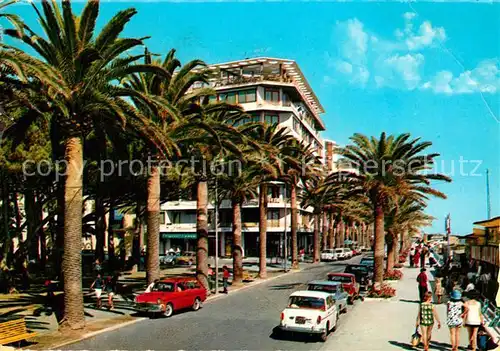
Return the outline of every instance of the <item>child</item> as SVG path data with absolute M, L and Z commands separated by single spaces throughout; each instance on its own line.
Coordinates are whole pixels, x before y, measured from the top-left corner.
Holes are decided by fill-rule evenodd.
M 101 308 L 101 297 L 103 285 L 104 285 L 100 274 L 98 273 L 96 278 L 92 284 L 90 288 L 93 289 L 94 289 L 96 298 L 97 300 L 97 308 Z
M 432 302 L 432 292 L 426 292 L 422 303 L 420 303 L 416 323 L 417 329 L 420 325 L 422 337 L 422 341 L 424 345 L 424 351 L 429 351 L 429 344 L 431 339 L 433 326 L 435 321 L 437 321 L 439 330 L 441 328 L 441 324 L 438 315 Z
M 447 304 L 447 324 L 449 328 L 450 332 L 450 336 L 452 348 L 452 351 L 458 351 L 459 347 L 460 334 L 460 330 L 463 324 L 463 319 L 467 311 L 465 306 L 461 299 L 462 297 L 461 292 L 457 290 L 453 290 L 450 296 L 450 300 Z

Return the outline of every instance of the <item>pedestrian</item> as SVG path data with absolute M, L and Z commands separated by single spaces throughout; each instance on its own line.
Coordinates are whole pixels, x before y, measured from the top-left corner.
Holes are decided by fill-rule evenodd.
M 102 266 L 99 259 L 96 259 L 94 265 L 94 269 L 97 274 L 98 274 L 102 273 Z
M 210 264 L 208 264 L 208 274 L 207 272 L 209 285 L 209 290 L 212 290 L 214 286 L 214 273 L 213 269 L 212 269 Z
M 437 299 L 437 304 L 441 304 L 443 292 L 442 279 L 441 277 L 436 277 L 435 279 L 435 283 L 434 294 L 436 295 Z
M 425 268 L 426 255 L 427 256 L 429 252 L 428 246 L 426 245 L 424 245 L 421 251 L 420 258 L 420 266 L 423 268 Z
M 116 292 L 116 283 L 115 279 L 110 276 L 108 276 L 105 285 L 105 289 L 108 295 L 108 307 L 110 310 L 115 308 L 114 307 L 113 299 Z
M 98 273 L 96 278 L 92 284 L 90 288 L 94 290 L 97 301 L 97 308 L 101 308 L 101 299 L 103 284 L 104 286 L 102 279 L 101 280 L 101 275 L 102 274 Z
M 228 294 L 228 280 L 230 276 L 230 274 L 227 266 L 225 264 L 223 267 L 223 293 Z
M 410 267 L 413 267 L 414 265 L 415 248 L 412 246 L 410 250 L 410 254 L 409 259 L 410 263 Z
M 420 302 L 423 302 L 424 300 L 425 295 L 428 291 L 428 279 L 425 268 L 421 268 L 420 274 L 417 277 L 418 286 L 419 292 L 419 296 Z
M 450 331 L 450 338 L 452 347 L 452 351 L 458 351 L 460 342 L 460 330 L 463 324 L 464 318 L 468 310 L 462 300 L 462 296 L 460 290 L 453 290 L 450 295 L 450 299 L 447 303 L 447 324 Z
M 477 334 L 480 326 L 484 324 L 484 318 L 481 309 L 482 309 L 481 302 L 479 302 L 480 295 L 477 289 L 469 292 L 468 296 L 469 300 L 465 302 L 465 306 L 467 310 L 465 317 L 465 326 L 467 327 L 469 339 L 469 346 L 471 347 L 472 351 L 476 351 L 477 347 Z
M 155 279 L 151 284 L 149 284 L 145 291 L 145 293 L 149 293 L 153 291 L 154 286 L 159 282 L 159 279 Z
M 420 254 L 420 249 L 418 246 L 415 251 L 415 254 L 413 259 L 414 265 L 417 269 L 419 266 L 420 258 L 421 252 Z
M 180 254 L 181 251 L 179 247 L 177 247 L 175 252 L 178 254 Z
M 428 351 L 432 335 L 432 331 L 435 321 L 437 321 L 438 329 L 442 327 L 436 310 L 432 302 L 432 292 L 426 292 L 424 296 L 423 302 L 421 302 L 419 306 L 419 310 L 417 316 L 416 327 L 418 328 L 420 325 L 422 337 L 422 341 L 424 345 L 424 351 Z

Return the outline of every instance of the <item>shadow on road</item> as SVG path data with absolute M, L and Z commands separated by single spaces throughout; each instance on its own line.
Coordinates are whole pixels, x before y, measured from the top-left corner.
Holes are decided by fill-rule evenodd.
M 317 343 L 321 341 L 318 335 L 312 335 L 304 333 L 299 333 L 285 332 L 281 330 L 277 325 L 272 331 L 271 335 L 269 337 L 274 340 L 283 340 L 300 342 L 305 343 Z
M 273 285 L 268 288 L 271 290 L 288 290 L 293 289 L 301 285 L 303 285 L 303 283 L 302 283 L 296 282 L 298 283 L 292 283 L 276 285 Z
M 412 345 L 408 343 L 404 343 L 396 341 L 389 341 L 390 344 L 401 348 L 407 350 L 415 350 L 415 349 Z

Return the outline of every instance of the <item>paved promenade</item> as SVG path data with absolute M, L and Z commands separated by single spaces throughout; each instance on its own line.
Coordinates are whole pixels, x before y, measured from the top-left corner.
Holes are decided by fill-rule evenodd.
M 389 301 L 367 300 L 361 305 L 350 312 L 350 316 L 336 333 L 335 337 L 328 341 L 323 350 L 336 350 L 377 351 L 400 350 L 414 350 L 410 343 L 411 336 L 414 332 L 416 318 L 418 310 L 418 292 L 416 278 L 420 270 L 415 268 L 403 268 L 404 278 L 395 284 L 397 291 L 397 296 Z M 439 331 L 436 323 L 433 333 L 431 349 L 436 350 L 451 350 L 449 338 L 449 331 L 446 325 L 446 304 L 437 305 L 442 327 Z M 461 346 L 467 347 L 467 330 L 461 329 Z M 430 280 L 433 280 L 432 274 L 428 274 Z

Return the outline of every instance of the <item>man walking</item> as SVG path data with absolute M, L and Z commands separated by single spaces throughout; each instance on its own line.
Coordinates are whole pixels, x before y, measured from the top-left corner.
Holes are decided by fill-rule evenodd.
M 428 290 L 428 279 L 425 268 L 421 268 L 421 271 L 417 278 L 419 293 L 419 297 L 421 302 L 423 302 L 425 295 Z
M 228 294 L 228 280 L 230 276 L 230 274 L 227 266 L 224 265 L 223 268 L 223 293 Z

